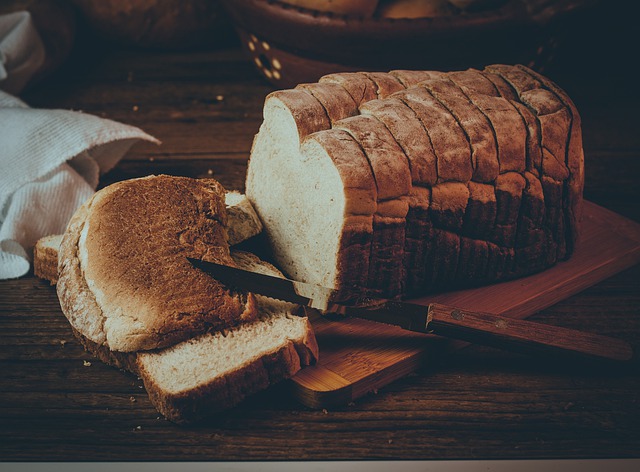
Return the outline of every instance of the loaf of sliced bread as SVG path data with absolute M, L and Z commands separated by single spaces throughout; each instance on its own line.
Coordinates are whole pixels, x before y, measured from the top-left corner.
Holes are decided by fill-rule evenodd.
M 387 297 L 412 295 L 515 278 L 542 270 L 572 255 L 578 234 L 584 177 L 579 113 L 569 98 L 556 84 L 523 66 L 494 65 L 485 69 L 450 72 L 398 71 L 387 73 L 342 73 L 325 76 L 316 84 L 304 84 L 266 96 L 263 123 L 254 141 L 247 173 L 246 193 L 265 226 L 264 231 L 280 268 L 291 278 L 334 287 L 347 286 Z

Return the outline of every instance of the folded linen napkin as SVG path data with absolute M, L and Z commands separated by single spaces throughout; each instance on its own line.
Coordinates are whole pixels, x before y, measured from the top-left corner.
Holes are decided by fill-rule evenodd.
M 6 83 L 12 91 L 20 90 L 42 62 L 42 44 L 27 12 L 0 16 L 0 279 L 17 278 L 29 272 L 33 246 L 38 239 L 46 235 L 63 233 L 74 211 L 95 192 L 100 174 L 110 170 L 124 155 L 136 141 L 145 140 L 158 143 L 156 139 L 137 128 L 87 114 L 65 110 L 47 110 L 30 108 L 19 99 L 1 90 Z

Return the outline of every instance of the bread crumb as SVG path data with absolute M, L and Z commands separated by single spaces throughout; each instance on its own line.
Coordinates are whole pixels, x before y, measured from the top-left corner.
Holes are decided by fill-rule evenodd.
M 59 341 L 62 347 L 66 347 L 65 346 L 67 342 L 66 340 L 61 340 Z
M 208 175 L 213 175 L 213 173 L 214 173 L 212 169 L 208 169 L 207 172 Z
M 392 438 L 391 440 L 390 438 L 388 441 L 388 444 L 392 444 L 393 442 Z
M 136 426 L 134 430 L 139 431 L 143 430 L 142 429 L 142 427 L 140 426 Z
M 131 403 L 137 402 L 136 401 L 135 397 L 131 396 L 129 399 Z
M 139 110 L 139 106 L 138 105 L 134 105 L 132 108 L 133 111 L 136 112 Z
M 155 161 L 155 157 L 151 156 L 150 158 L 149 156 L 149 162 L 153 162 Z
M 325 415 L 328 415 L 328 410 L 326 409 L 322 409 L 322 413 Z
M 223 101 L 225 97 L 223 96 L 225 95 L 218 95 L 215 97 L 218 102 L 219 102 Z
M 87 367 L 91 366 L 92 365 L 90 361 L 88 361 L 84 360 L 83 363 L 84 366 Z

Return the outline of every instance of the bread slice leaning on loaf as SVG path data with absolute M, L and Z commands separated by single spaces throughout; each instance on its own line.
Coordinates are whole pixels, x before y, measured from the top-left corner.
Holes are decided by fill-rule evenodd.
M 129 371 L 141 377 L 154 407 L 168 419 L 177 423 L 195 422 L 238 404 L 251 395 L 295 374 L 304 366 L 314 364 L 318 357 L 318 347 L 308 318 L 295 315 L 296 306 L 257 295 L 258 319 L 221 332 L 203 334 L 161 350 L 119 353 L 91 341 L 74 329 L 74 334 L 88 351 L 104 362 Z M 58 250 L 62 235 L 40 239 L 35 247 L 47 250 L 36 250 L 34 264 L 38 269 L 37 276 L 55 284 L 56 280 Z M 238 267 L 275 276 L 283 276 L 275 267 L 248 252 L 232 251 L 231 255 Z
M 348 287 L 387 297 L 414 295 L 512 279 L 537 272 L 571 256 L 577 240 L 581 214 L 584 167 L 579 114 L 571 100 L 556 84 L 523 66 L 495 65 L 485 69 L 449 72 L 405 71 L 329 74 L 314 84 L 302 84 L 293 89 L 274 92 L 265 98 L 263 122 L 253 144 L 247 173 L 246 193 L 264 224 L 264 232 L 279 266 L 290 278 L 331 287 Z

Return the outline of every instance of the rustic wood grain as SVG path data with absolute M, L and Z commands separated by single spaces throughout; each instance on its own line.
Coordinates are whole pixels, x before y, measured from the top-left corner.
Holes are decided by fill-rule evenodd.
M 599 370 L 560 362 L 550 362 L 473 345 L 344 406 L 315 410 L 300 405 L 291 395 L 288 384 L 278 385 L 204 424 L 183 428 L 161 419 L 148 400 L 139 379 L 89 358 L 74 338 L 59 308 L 54 287 L 31 276 L 0 282 L 0 461 L 156 460 L 421 459 L 638 457 L 640 446 L 640 371 L 638 363 Z M 137 146 L 117 167 L 103 177 L 101 185 L 126 178 L 162 172 L 194 176 L 213 175 L 230 188 L 242 189 L 251 140 L 259 125 L 263 96 L 272 89 L 255 74 L 238 49 L 181 53 L 87 48 L 74 56 L 66 68 L 23 96 L 31 106 L 71 108 L 137 125 L 156 134 L 162 146 Z M 640 143 L 637 94 L 631 93 L 633 81 L 625 67 L 601 67 L 599 61 L 618 50 L 619 42 L 599 56 L 591 47 L 606 38 L 596 27 L 588 34 L 585 50 L 570 61 L 575 52 L 559 57 L 560 67 L 546 72 L 570 93 L 583 117 L 586 161 L 586 197 L 639 223 Z M 531 320 L 619 337 L 640 347 L 640 266 L 636 265 L 535 314 Z M 225 96 L 222 103 L 215 102 L 217 94 Z M 574 43 L 582 48 L 584 36 Z

